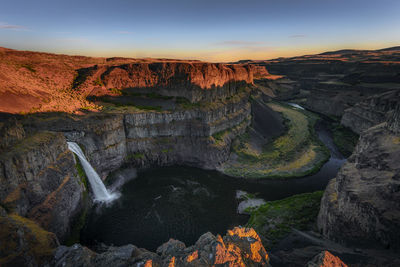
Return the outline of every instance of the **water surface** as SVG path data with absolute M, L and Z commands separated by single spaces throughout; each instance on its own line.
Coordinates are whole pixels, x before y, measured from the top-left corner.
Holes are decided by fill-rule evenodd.
M 237 214 L 238 201 L 236 197 L 236 190 L 242 190 L 253 194 L 268 201 L 280 199 L 297 194 L 325 189 L 329 180 L 336 176 L 338 170 L 345 160 L 334 145 L 330 134 L 322 124 L 318 124 L 316 128 L 319 137 L 328 147 L 331 151 L 331 158 L 316 174 L 304 177 L 284 180 L 248 180 L 229 177 L 218 172 L 189 167 L 179 166 L 149 169 L 138 173 L 137 178 L 126 183 L 121 190 L 122 196 L 109 206 L 97 206 L 91 213 L 81 236 L 81 242 L 90 247 L 94 247 L 100 243 L 115 245 L 133 244 L 154 251 L 158 246 L 172 238 L 181 240 L 188 246 L 194 244 L 202 234 L 209 231 L 215 234 L 225 234 L 226 230 L 238 225 L 245 225 L 249 216 Z

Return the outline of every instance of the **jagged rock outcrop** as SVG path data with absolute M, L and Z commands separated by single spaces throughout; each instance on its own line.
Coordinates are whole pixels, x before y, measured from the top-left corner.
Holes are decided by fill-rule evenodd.
M 399 134 L 400 132 L 400 105 L 397 105 L 393 112 L 393 113 L 390 117 L 388 121 L 388 128 L 393 132 Z
M 372 96 L 348 109 L 346 109 L 341 120 L 341 124 L 352 129 L 355 132 L 359 134 L 363 131 L 373 126 L 386 121 L 400 100 L 400 91 L 391 91 L 381 94 Z
M 13 145 L 17 142 L 21 140 L 25 137 L 25 132 L 23 127 L 20 123 L 19 124 L 15 118 L 10 118 L 10 119 L 4 122 L 0 122 L 0 150 Z
M 7 215 L 4 209 L 0 207 L 0 265 L 5 267 L 24 266 L 40 266 L 51 261 L 53 252 L 59 244 L 57 238 L 54 234 L 44 230 L 41 228 L 34 222 L 28 219 L 15 214 Z
M 1 150 L 0 159 L 0 203 L 11 211 L 21 216 L 27 217 L 38 223 L 43 228 L 56 234 L 61 240 L 66 237 L 69 233 L 71 223 L 75 216 L 79 213 L 83 191 L 85 190 L 77 173 L 73 155 L 68 149 L 64 136 L 61 133 L 49 132 L 44 131 L 27 137 Z M 13 133 L 15 129 L 11 129 Z
M 323 251 L 317 255 L 309 262 L 308 262 L 306 267 L 346 267 L 349 266 L 345 264 L 340 258 L 333 255 L 328 251 Z
M 186 247 L 184 243 L 171 239 L 157 249 L 157 253 L 150 252 L 144 249 L 140 249 L 132 245 L 128 245 L 115 248 L 111 247 L 105 252 L 99 254 L 77 244 L 71 247 L 60 246 L 55 252 L 53 266 L 162 266 L 216 266 L 269 266 L 269 257 L 263 246 L 259 237 L 255 231 L 251 228 L 245 228 L 237 227 L 232 230 L 228 230 L 227 234 L 223 237 L 209 233 L 202 235 L 196 243 L 190 247 Z
M 318 226 L 324 236 L 330 239 L 348 244 L 354 244 L 367 247 L 382 247 L 396 250 L 400 249 L 400 235 L 398 231 L 400 224 L 400 137 L 387 129 L 386 122 L 373 127 L 363 132 L 354 153 L 342 167 L 335 179 L 331 180 L 327 187 L 321 202 L 321 206 L 318 218 Z M 398 116 L 397 112 L 393 117 L 391 127 L 397 129 L 395 121 Z

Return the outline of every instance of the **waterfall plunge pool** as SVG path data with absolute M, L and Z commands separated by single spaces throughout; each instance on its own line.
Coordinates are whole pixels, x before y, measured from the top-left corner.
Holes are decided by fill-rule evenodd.
M 158 246 L 172 238 L 180 240 L 188 246 L 194 244 L 201 235 L 209 231 L 215 234 L 225 234 L 226 230 L 238 225 L 246 225 L 249 216 L 236 213 L 239 203 L 236 196 L 238 190 L 245 191 L 267 201 L 282 199 L 297 194 L 324 190 L 329 180 L 334 177 L 345 160 L 340 154 L 335 146 L 329 133 L 325 127 L 316 127 L 319 137 L 331 151 L 331 158 L 316 174 L 304 177 L 285 180 L 249 180 L 229 177 L 218 172 L 189 167 L 178 166 L 149 169 L 138 173 L 137 177 L 123 185 L 121 189 L 121 197 L 108 205 L 97 205 L 89 214 L 86 224 L 81 232 L 81 243 L 94 249 L 99 248 L 102 243 L 108 245 L 122 245 L 129 244 L 155 251 Z

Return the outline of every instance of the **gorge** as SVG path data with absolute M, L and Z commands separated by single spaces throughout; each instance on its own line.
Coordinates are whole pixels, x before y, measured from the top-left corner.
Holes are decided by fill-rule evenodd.
M 339 264 L 353 266 L 397 266 L 400 262 L 397 255 L 400 244 L 399 228 L 400 92 L 399 68 L 400 48 L 372 51 L 339 51 L 310 56 L 263 61 L 243 61 L 229 64 L 160 59 L 94 58 L 0 49 L 0 68 L 8 75 L 0 75 L 0 152 L 0 241 L 0 266 L 184 266 L 319 266 L 312 262 L 330 259 Z M 253 199 L 264 200 L 255 206 L 249 205 L 238 214 L 238 204 Z

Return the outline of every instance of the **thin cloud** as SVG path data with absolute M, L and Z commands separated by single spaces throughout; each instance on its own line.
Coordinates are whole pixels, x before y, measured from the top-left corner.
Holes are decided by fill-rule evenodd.
M 118 31 L 115 33 L 122 34 L 133 34 L 133 32 L 129 31 Z
M 18 25 L 14 25 L 6 23 L 0 22 L 0 29 L 17 30 L 26 30 L 28 29 L 24 26 Z
M 216 43 L 216 45 L 222 45 L 239 46 L 255 46 L 264 45 L 265 43 L 266 42 L 252 41 L 234 40 L 226 40 L 228 41 L 224 41 Z
M 298 35 L 292 35 L 288 37 L 290 38 L 304 38 L 308 36 L 301 34 L 296 34 Z

